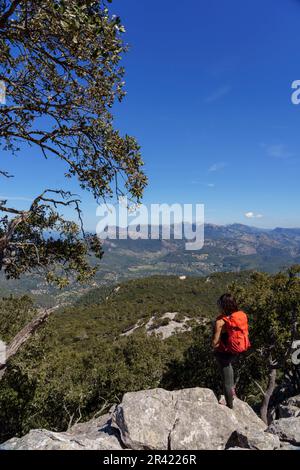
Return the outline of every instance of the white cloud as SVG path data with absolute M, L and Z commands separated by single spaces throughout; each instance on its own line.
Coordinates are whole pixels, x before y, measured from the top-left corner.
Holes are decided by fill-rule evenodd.
M 286 145 L 280 143 L 278 144 L 274 144 L 270 145 L 262 144 L 262 147 L 265 149 L 268 156 L 275 158 L 283 159 L 288 158 L 293 156 L 293 153 L 292 153 L 288 150 Z
M 244 215 L 245 217 L 250 219 L 255 218 L 262 218 L 263 216 L 263 215 L 259 213 L 257 214 L 251 211 L 247 212 Z
M 192 180 L 190 184 L 201 185 L 203 185 L 210 188 L 214 188 L 216 186 L 215 183 L 207 183 L 197 180 Z
M 216 172 L 222 169 L 226 166 L 226 163 L 222 162 L 216 162 L 218 163 L 214 163 L 208 170 L 210 172 Z
M 204 101 L 207 103 L 211 103 L 216 101 L 225 96 L 231 91 L 231 87 L 227 85 L 220 87 L 213 92 L 208 96 L 206 97 Z

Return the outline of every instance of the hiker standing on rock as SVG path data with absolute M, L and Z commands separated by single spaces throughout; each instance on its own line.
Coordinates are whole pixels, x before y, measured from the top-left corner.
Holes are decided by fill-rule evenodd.
M 241 353 L 249 349 L 250 345 L 248 334 L 248 322 L 247 315 L 238 308 L 235 298 L 231 294 L 227 293 L 221 296 L 217 303 L 221 314 L 216 318 L 214 332 L 212 341 L 212 345 L 217 362 L 222 376 L 223 384 L 223 388 L 226 404 L 229 408 L 233 408 L 233 401 L 235 394 L 234 374 L 232 364 Z M 220 404 L 225 404 L 221 400 Z

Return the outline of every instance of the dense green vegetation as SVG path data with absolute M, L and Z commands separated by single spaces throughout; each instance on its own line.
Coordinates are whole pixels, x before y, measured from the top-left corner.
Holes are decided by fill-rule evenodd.
M 36 313 L 36 309 L 33 307 L 32 300 L 27 296 L 23 296 L 18 298 L 11 297 L 5 298 L 0 299 L 0 315 L 1 321 L 0 334 L 2 341 L 8 342 L 20 331 L 22 327 L 34 317 Z
M 275 325 L 272 341 L 279 341 L 278 350 L 285 347 L 281 339 L 287 340 L 289 303 L 285 315 L 285 322 L 279 332 L 279 324 L 265 307 L 272 296 L 278 301 L 272 303 L 272 309 L 280 307 L 283 314 L 286 298 L 283 294 L 287 277 L 284 273 L 277 278 L 265 274 L 255 275 L 245 272 L 240 274 L 228 273 L 218 273 L 205 278 L 191 277 L 181 281 L 175 276 L 166 277 L 158 276 L 123 283 L 115 290 L 96 289 L 85 295 L 74 305 L 55 312 L 48 321 L 10 362 L 8 370 L 0 384 L 0 431 L 2 440 L 25 433 L 30 429 L 43 427 L 55 430 L 64 430 L 78 419 L 84 420 L 91 417 L 100 410 L 104 412 L 114 403 L 119 401 L 126 391 L 162 386 L 170 389 L 192 386 L 206 386 L 220 393 L 220 381 L 210 346 L 211 321 L 216 315 L 216 300 L 230 286 L 237 294 L 242 305 L 248 309 L 252 329 L 263 326 L 266 331 Z M 257 335 L 255 350 L 242 360 L 239 369 L 239 394 L 255 405 L 261 400 L 261 393 L 253 379 L 264 387 L 268 379 L 264 356 L 257 356 L 256 351 L 262 341 L 269 344 L 267 335 Z M 178 333 L 164 340 L 155 335 L 148 336 L 142 325 L 129 336 L 120 335 L 139 321 L 143 324 L 154 316 L 158 327 L 162 322 L 160 317 L 167 312 L 178 312 L 177 321 L 186 316 L 194 319 L 206 318 L 205 324 L 196 326 L 190 331 Z M 29 298 L 3 300 L 0 304 L 0 336 L 9 341 L 18 329 L 32 317 L 33 311 Z M 288 294 L 299 308 L 299 278 L 296 279 Z M 255 304 L 250 302 L 258 291 L 260 308 L 255 311 Z M 280 297 L 275 289 L 281 284 Z M 282 368 L 278 376 L 282 376 Z
M 291 360 L 292 344 L 294 340 L 300 336 L 299 322 L 300 318 L 300 266 L 294 266 L 287 271 L 271 275 L 264 273 L 255 272 L 251 274 L 249 282 L 243 283 L 237 280 L 229 286 L 229 290 L 235 295 L 241 308 L 248 314 L 252 347 L 248 352 L 241 355 L 235 365 L 239 396 L 254 406 L 266 422 L 269 420 L 270 410 L 282 399 L 299 393 L 300 387 L 299 372 Z M 217 390 L 220 382 L 217 374 L 214 360 L 211 354 L 207 354 L 211 335 L 210 327 L 206 324 L 197 327 L 192 331 L 192 345 L 185 350 L 182 359 L 172 361 L 161 383 L 167 388 L 175 385 L 182 387 L 204 386 Z
M 179 360 L 192 341 L 192 335 L 188 332 L 162 341 L 154 336 L 148 337 L 142 327 L 129 336 L 119 335 L 139 320 L 145 321 L 156 315 L 158 321 L 161 314 L 170 311 L 176 311 L 191 317 L 212 318 L 215 314 L 216 299 L 237 276 L 242 282 L 248 277 L 247 273 L 239 275 L 229 273 L 212 275 L 208 278 L 188 278 L 183 281 L 174 276 L 170 277 L 157 276 L 121 284 L 118 290 L 96 289 L 83 296 L 77 304 L 55 312 L 47 323 L 10 363 L 9 369 L 0 385 L 0 418 L 2 439 L 25 432 L 34 427 L 45 427 L 62 430 L 67 427 L 73 414 L 73 422 L 81 416 L 87 418 L 104 406 L 108 406 L 120 399 L 125 391 L 158 386 L 167 369 L 170 358 Z M 0 306 L 0 333 L 7 342 L 32 316 L 32 307 L 28 298 L 3 300 Z M 7 323 L 14 325 L 13 330 L 8 330 Z

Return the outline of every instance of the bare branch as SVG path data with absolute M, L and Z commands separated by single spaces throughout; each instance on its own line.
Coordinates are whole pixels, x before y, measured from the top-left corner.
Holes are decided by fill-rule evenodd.
M 3 28 L 6 24 L 10 16 L 12 16 L 18 6 L 21 2 L 21 0 L 13 0 L 10 6 L 6 12 L 0 17 L 0 28 L 3 29 Z
M 10 174 L 6 171 L 0 170 L 0 175 L 5 177 L 7 178 L 11 178 L 14 176 Z
M 4 375 L 7 368 L 7 365 L 9 361 L 19 350 L 23 345 L 25 343 L 29 340 L 38 328 L 47 320 L 51 313 L 55 311 L 59 307 L 55 306 L 55 307 L 47 309 L 41 309 L 36 317 L 25 326 L 12 340 L 9 344 L 7 348 L 6 357 L 6 363 L 0 366 L 0 381 Z
M 263 396 L 265 396 L 265 392 L 266 393 L 264 389 L 263 391 L 263 389 L 258 382 L 254 380 L 254 382 L 258 389 L 259 389 Z
M 0 211 L 4 212 L 9 213 L 20 215 L 24 214 L 24 211 L 15 209 L 16 208 L 9 208 L 4 206 L 3 202 L 6 203 L 6 201 L 0 201 Z

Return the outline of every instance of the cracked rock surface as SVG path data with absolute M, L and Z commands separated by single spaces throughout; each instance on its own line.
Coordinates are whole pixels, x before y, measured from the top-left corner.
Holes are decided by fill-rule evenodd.
M 210 389 L 200 388 L 193 388 L 174 391 L 167 391 L 160 388 L 145 391 L 131 392 L 125 394 L 122 401 L 116 408 L 112 417 L 112 425 L 120 431 L 121 439 L 127 447 L 137 450 L 142 449 L 165 449 L 176 450 L 185 449 L 202 450 L 206 449 L 219 450 L 225 449 L 231 435 L 238 429 L 246 431 L 250 429 L 255 430 L 263 439 L 266 426 L 248 405 L 236 398 L 233 411 L 219 404 L 214 394 Z

